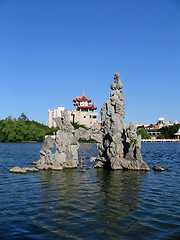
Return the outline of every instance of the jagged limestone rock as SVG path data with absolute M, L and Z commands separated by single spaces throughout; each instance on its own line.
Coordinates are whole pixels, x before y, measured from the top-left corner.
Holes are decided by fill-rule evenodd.
M 127 130 L 124 125 L 124 118 L 125 114 L 124 107 L 125 104 L 122 89 L 123 85 L 120 79 L 120 75 L 116 72 L 114 76 L 114 82 L 110 85 L 112 92 L 110 93 L 108 101 L 104 103 L 101 109 L 102 130 L 102 138 L 98 140 L 97 146 L 99 154 L 98 158 L 96 159 L 97 163 L 96 167 L 109 167 L 112 169 L 121 169 L 144 170 L 150 170 L 148 165 L 143 161 L 141 154 L 141 138 L 137 135 L 136 131 L 136 127 L 134 123 L 132 123 Z
M 148 165 L 143 160 L 141 154 L 141 139 L 136 132 L 136 127 L 134 123 L 132 123 L 127 130 L 123 124 L 125 115 L 124 106 L 124 98 L 122 89 L 123 85 L 120 79 L 120 75 L 116 72 L 114 76 L 114 81 L 111 85 L 112 92 L 110 93 L 108 101 L 104 103 L 101 109 L 102 128 L 99 124 L 94 124 L 91 129 L 87 130 L 80 128 L 75 131 L 70 122 L 67 108 L 62 114 L 61 118 L 54 119 L 59 129 L 57 132 L 54 141 L 49 135 L 44 141 L 43 146 L 40 152 L 40 160 L 34 163 L 38 169 L 44 169 L 61 170 L 64 168 L 75 168 L 78 164 L 78 153 L 77 151 L 79 147 L 78 139 L 82 139 L 86 140 L 93 139 L 97 140 L 97 146 L 99 154 L 98 158 L 96 158 L 97 163 L 95 167 L 108 167 L 112 169 L 121 169 L 144 170 L 150 170 Z M 25 169 L 21 169 L 16 167 L 13 171 L 25 173 Z M 54 147 L 56 147 L 55 153 L 51 152 Z
M 91 139 L 92 130 L 91 129 L 87 130 L 84 128 L 80 127 L 75 131 L 75 135 L 77 138 L 78 139 L 86 140 L 87 141 Z
M 56 118 L 56 123 L 59 129 L 57 132 L 54 141 L 49 135 L 44 141 L 43 146 L 40 152 L 40 159 L 37 163 L 37 168 L 40 169 L 44 169 L 61 170 L 64 168 L 73 168 L 77 167 L 78 163 L 78 153 L 77 151 L 79 147 L 79 144 L 77 138 L 74 133 L 74 129 L 70 122 L 67 109 L 65 109 L 65 110 L 62 114 L 61 118 Z M 51 150 L 54 146 L 55 144 L 56 150 L 54 154 L 53 154 Z
M 84 128 L 80 127 L 76 130 L 75 131 L 75 135 L 77 139 L 81 139 L 87 141 L 91 139 L 98 141 L 96 142 L 101 141 L 102 135 L 101 128 L 100 124 L 96 123 L 95 122 L 91 128 L 87 130 Z
M 55 136 L 55 140 L 53 140 L 49 135 L 44 141 L 43 146 L 40 152 L 40 160 L 35 163 L 37 168 L 46 170 L 48 169 L 57 170 L 61 170 L 64 168 L 73 168 L 77 167 L 78 163 L 78 153 L 77 151 L 79 147 L 78 139 L 88 140 L 91 139 L 98 139 L 100 142 L 102 138 L 101 135 L 101 127 L 97 124 L 94 125 L 91 129 L 87 130 L 81 127 L 75 131 L 73 127 L 70 122 L 68 114 L 68 110 L 65 110 L 62 114 L 61 118 L 58 118 L 55 120 L 57 125 L 59 129 L 56 134 Z M 55 145 L 56 149 L 56 150 L 54 154 L 52 152 L 52 147 L 53 149 Z

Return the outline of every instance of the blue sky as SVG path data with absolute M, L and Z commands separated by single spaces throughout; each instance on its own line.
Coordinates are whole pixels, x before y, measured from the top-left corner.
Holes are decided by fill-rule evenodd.
M 127 124 L 132 121 L 136 123 L 156 123 L 158 117 L 162 117 L 173 122 L 180 119 L 180 0 L 174 0 L 72 0 L 0 0 L 0 90 L 0 120 L 10 116 L 17 118 L 24 112 L 31 119 L 48 125 L 48 109 L 52 110 L 60 106 L 64 106 L 70 110 L 74 109 L 72 99 L 76 96 L 81 96 L 84 90 L 86 97 L 91 98 L 98 107 L 99 113 L 102 105 L 109 97 L 111 83 L 116 70 L 120 73 L 123 85 L 125 104 L 125 123 Z

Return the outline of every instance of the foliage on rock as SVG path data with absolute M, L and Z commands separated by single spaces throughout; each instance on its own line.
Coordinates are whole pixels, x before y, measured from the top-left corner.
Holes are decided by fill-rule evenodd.
M 137 139 L 131 139 L 130 144 L 131 146 L 133 143 L 134 147 L 137 143 Z
M 80 124 L 79 124 L 76 122 L 73 123 L 72 121 L 71 123 L 75 130 L 81 127 L 87 130 L 89 130 L 89 128 L 84 125 Z

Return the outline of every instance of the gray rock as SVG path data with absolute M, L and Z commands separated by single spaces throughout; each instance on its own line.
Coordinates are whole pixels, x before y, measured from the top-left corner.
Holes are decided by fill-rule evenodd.
M 165 169 L 159 166 L 154 166 L 152 169 L 155 171 L 165 171 Z
M 103 168 L 104 164 L 100 161 L 99 162 L 98 161 L 94 167 L 97 168 Z
M 78 153 L 77 151 L 79 147 L 78 139 L 88 140 L 91 139 L 96 139 L 100 142 L 102 138 L 100 129 L 102 128 L 97 124 L 95 124 L 92 128 L 92 129 L 87 130 L 81 127 L 75 131 L 73 127 L 70 122 L 68 114 L 68 110 L 66 109 L 62 114 L 61 118 L 59 118 L 55 119 L 57 125 L 59 129 L 56 134 L 54 141 L 51 137 L 47 137 L 44 141 L 43 146 L 40 152 L 40 160 L 34 163 L 38 169 L 46 170 L 48 169 L 57 170 L 61 170 L 65 168 L 76 168 L 78 165 Z M 52 153 L 52 149 L 55 145 L 56 149 L 56 150 L 54 154 Z
M 96 157 L 91 157 L 90 160 L 90 162 L 92 162 L 96 161 Z
M 86 129 L 81 127 L 76 130 L 75 132 L 75 136 L 77 139 L 81 139 L 87 141 L 91 139 L 93 139 L 97 141 L 97 142 L 101 141 L 102 137 L 101 128 L 100 124 L 96 123 L 89 129 L 87 131 Z
M 80 128 L 74 131 L 69 119 L 68 112 L 66 109 L 60 118 L 56 119 L 56 123 L 59 129 L 55 137 L 54 142 L 51 137 L 47 137 L 40 152 L 40 159 L 37 163 L 37 169 L 55 169 L 60 170 L 64 168 L 73 168 L 78 166 L 78 156 L 77 151 L 79 147 L 78 139 L 88 140 L 94 138 L 97 142 L 97 146 L 99 155 L 96 159 L 97 163 L 95 167 L 109 167 L 113 169 L 150 170 L 148 165 L 143 160 L 141 154 L 141 139 L 136 132 L 136 127 L 134 123 L 130 124 L 129 128 L 126 129 L 123 122 L 125 114 L 124 107 L 125 106 L 122 88 L 123 87 L 119 73 L 116 72 L 114 76 L 114 81 L 111 85 L 112 92 L 110 93 L 108 101 L 104 103 L 101 109 L 101 113 L 102 127 L 96 123 L 92 128 L 88 130 Z M 53 155 L 51 150 L 54 146 L 55 143 L 56 151 Z
M 65 109 L 65 110 L 62 114 L 61 118 L 56 118 L 56 123 L 59 129 L 57 132 L 54 141 L 51 137 L 47 137 L 44 141 L 43 146 L 40 152 L 40 159 L 37 163 L 37 168 L 40 169 L 44 169 L 61 170 L 65 168 L 74 168 L 78 166 L 78 153 L 77 151 L 79 147 L 79 145 L 77 137 L 74 132 L 74 129 L 70 122 L 67 109 Z M 56 149 L 54 155 L 51 150 L 55 145 Z
M 136 126 L 132 122 L 128 129 L 125 128 L 124 123 L 124 115 L 125 117 L 124 104 L 125 106 L 122 88 L 124 86 L 120 80 L 120 75 L 116 72 L 114 76 L 114 81 L 110 86 L 112 90 L 106 103 L 104 103 L 101 109 L 101 121 L 102 119 L 101 139 L 99 138 L 97 146 L 99 155 L 96 161 L 98 162 L 95 167 L 109 167 L 112 169 L 120 169 L 143 170 L 150 170 L 148 165 L 143 161 L 141 154 L 141 138 L 137 135 L 136 130 Z
M 28 167 L 24 168 L 26 171 L 27 172 L 36 172 L 40 171 L 36 168 L 29 168 Z
M 75 131 L 70 122 L 67 109 L 63 112 L 61 117 L 55 119 L 57 125 L 59 129 L 56 134 L 55 139 L 52 139 L 49 135 L 44 141 L 43 146 L 40 152 L 40 159 L 34 163 L 38 169 L 44 169 L 61 170 L 65 168 L 75 168 L 78 164 L 78 153 L 77 151 L 79 147 L 78 139 L 88 140 L 93 139 L 97 140 L 97 145 L 99 156 L 95 160 L 97 163 L 95 167 L 109 167 L 113 169 L 150 170 L 148 165 L 143 160 L 141 154 L 141 138 L 137 135 L 135 123 L 133 123 L 126 129 L 123 122 L 125 114 L 124 107 L 125 106 L 122 88 L 123 86 L 120 79 L 120 75 L 117 71 L 114 76 L 114 81 L 111 85 L 112 92 L 110 93 L 108 101 L 104 103 L 101 109 L 101 113 L 102 127 L 98 124 L 93 125 L 91 129 L 88 130 L 80 128 Z M 25 173 L 26 170 L 15 167 L 15 169 L 10 171 Z M 56 151 L 53 155 L 52 148 L 56 147 Z
M 19 173 L 23 174 L 26 173 L 26 170 L 17 166 L 16 166 L 11 169 L 10 170 L 11 173 Z
M 17 173 L 24 174 L 28 172 L 36 172 L 40 171 L 36 168 L 29 168 L 27 167 L 21 168 L 17 166 L 16 166 L 11 169 L 10 170 L 11 173 Z
M 112 90 L 114 90 L 119 89 L 117 90 L 122 89 L 123 86 L 121 81 L 120 80 L 120 75 L 117 71 L 114 76 L 114 82 L 110 85 L 112 86 L 110 86 Z
M 75 131 L 75 135 L 77 139 L 87 140 L 85 141 L 87 141 L 91 139 L 92 131 L 91 129 L 87 130 L 84 128 L 81 127 L 79 128 Z

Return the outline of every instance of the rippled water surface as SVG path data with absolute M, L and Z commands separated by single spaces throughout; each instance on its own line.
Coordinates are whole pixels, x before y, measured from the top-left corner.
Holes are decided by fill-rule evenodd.
M 79 150 L 79 160 L 83 157 L 83 169 L 90 167 L 86 172 L 82 172 L 80 168 L 60 171 L 41 171 L 38 173 L 29 173 L 25 175 L 17 174 L 10 174 L 8 170 L 16 165 L 22 167 L 39 159 L 39 151 L 43 145 L 39 143 L 13 144 L 0 143 L 0 239 L 180 239 L 180 143 L 142 143 L 142 153 L 144 160 L 148 163 L 151 169 L 155 164 L 173 170 L 170 172 L 154 172 L 152 169 L 149 173 L 137 171 L 110 171 L 99 169 L 94 169 L 92 164 L 89 160 L 90 156 L 97 156 L 96 144 L 82 144 Z

